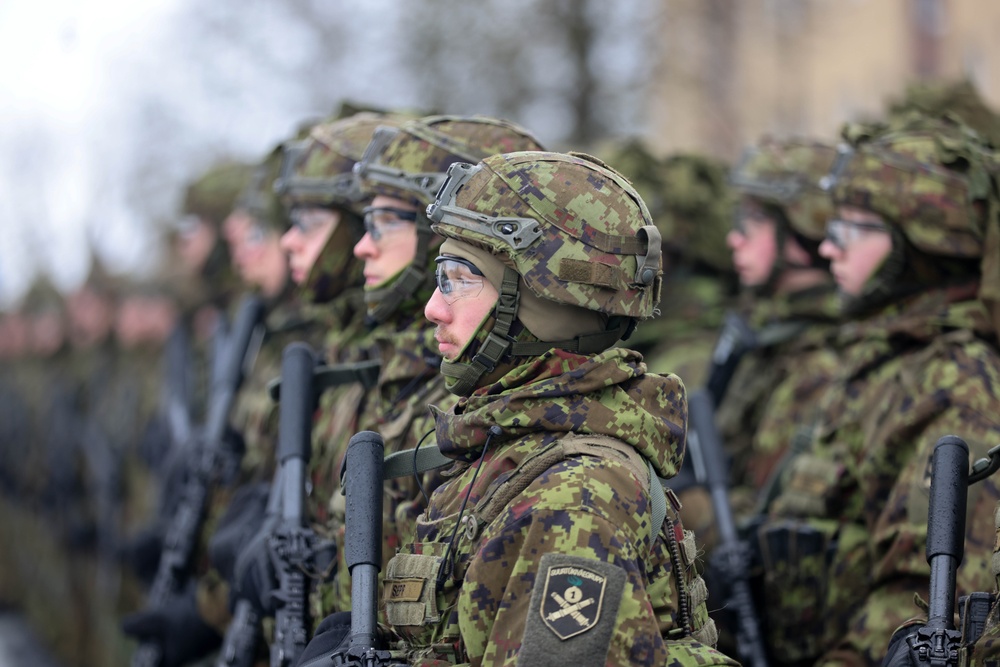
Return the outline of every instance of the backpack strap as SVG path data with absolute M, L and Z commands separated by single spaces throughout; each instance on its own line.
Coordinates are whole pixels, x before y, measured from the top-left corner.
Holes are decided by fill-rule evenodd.
M 635 449 L 619 440 L 607 436 L 578 434 L 573 433 L 559 439 L 526 457 L 503 483 L 495 486 L 480 500 L 473 512 L 476 527 L 468 526 L 467 530 L 478 532 L 476 528 L 492 522 L 507 505 L 547 469 L 570 456 L 585 455 L 614 460 L 624 465 L 640 480 L 647 479 L 651 503 L 650 543 L 654 540 L 667 515 L 667 502 L 663 479 L 657 476 L 651 462 L 643 457 Z M 455 460 L 447 457 L 435 446 L 405 450 L 386 456 L 384 463 L 384 479 L 414 475 L 453 464 Z

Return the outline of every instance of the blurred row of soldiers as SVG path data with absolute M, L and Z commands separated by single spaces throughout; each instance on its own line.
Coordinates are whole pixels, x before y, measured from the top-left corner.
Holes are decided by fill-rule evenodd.
M 434 288 L 435 237 L 423 211 L 448 165 L 542 146 L 521 127 L 480 117 L 415 117 L 349 108 L 298 133 L 255 165 L 223 164 L 188 187 L 162 279 L 142 283 L 108 276 L 97 264 L 81 287 L 62 298 L 42 279 L 1 322 L 0 602 L 21 609 L 66 665 L 125 665 L 134 646 L 118 629 L 123 614 L 141 609 L 176 502 L 171 493 L 186 473 L 198 424 L 203 423 L 237 296 L 254 291 L 268 304 L 263 336 L 253 341 L 224 447 L 235 463 L 217 479 L 188 587 L 169 610 L 144 610 L 125 621 L 131 637 L 160 643 L 165 665 L 192 663 L 219 647 L 237 599 L 253 600 L 264 616 L 274 614 L 264 580 L 274 576 L 252 552 L 274 467 L 277 411 L 267 388 L 288 342 L 308 341 L 330 365 L 355 369 L 356 381 L 334 386 L 321 396 L 314 430 L 308 502 L 315 532 L 335 543 L 343 538 L 343 498 L 337 473 L 350 435 L 365 428 L 381 432 L 391 452 L 415 447 L 434 427 L 428 404 L 447 412 L 459 399 L 440 373 L 441 355 L 422 309 Z M 731 503 L 756 548 L 758 602 L 770 660 L 777 664 L 878 664 L 896 627 L 919 612 L 911 600 L 928 576 L 922 548 L 930 447 L 948 431 L 967 438 L 975 458 L 1000 441 L 1000 312 L 1000 240 L 995 146 L 1000 145 L 1000 121 L 968 84 L 913 90 L 877 123 L 848 125 L 839 140 L 861 152 L 869 144 L 911 160 L 855 172 L 834 141 L 764 140 L 732 167 L 692 154 L 656 158 L 639 141 L 591 148 L 629 179 L 647 205 L 663 243 L 660 309 L 622 345 L 641 352 L 651 373 L 677 374 L 690 391 L 710 383 L 720 364 L 717 341 L 729 312 L 739 313 L 745 350 L 724 387 L 715 387 L 716 421 L 729 458 Z M 992 590 L 997 486 L 988 480 L 972 490 L 961 591 Z M 432 472 L 386 484 L 385 559 L 412 539 L 412 527 L 441 476 Z M 694 531 L 700 551 L 716 545 L 713 508 L 702 483 L 680 474 L 672 486 L 681 524 Z M 341 548 L 312 586 L 312 620 L 350 609 L 350 585 Z M 847 247 L 879 229 L 892 237 L 892 251 L 853 286 L 851 265 L 833 280 Z M 716 640 L 704 597 L 691 597 L 708 555 L 679 589 L 693 611 L 683 630 L 708 646 Z M 380 210 L 416 224 L 415 247 L 395 265 L 376 237 L 391 238 L 397 219 L 378 219 Z M 467 645 L 447 657 L 440 641 L 420 646 L 427 656 L 458 663 L 469 658 Z M 736 655 L 729 617 L 715 612 L 723 650 Z M 852 218 L 834 203 L 878 213 L 882 219 Z M 958 174 L 965 190 L 955 195 L 937 172 Z M 698 651 L 674 660 L 681 664 L 711 664 Z M 377 382 L 361 377 L 368 361 L 379 361 Z M 553 340 L 560 340 L 561 313 L 553 310 Z M 707 571 L 711 596 L 726 586 Z M 966 217 L 988 221 L 978 229 Z

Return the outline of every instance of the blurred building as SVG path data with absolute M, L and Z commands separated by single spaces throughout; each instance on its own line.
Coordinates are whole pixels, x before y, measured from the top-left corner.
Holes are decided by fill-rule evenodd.
M 843 121 L 879 116 L 888 99 L 899 97 L 907 84 L 922 80 L 970 78 L 989 104 L 1000 108 L 1000 3 L 977 0 L 661 0 L 657 63 L 649 98 L 648 123 L 650 140 L 657 151 L 699 150 L 730 160 L 763 134 L 833 137 Z

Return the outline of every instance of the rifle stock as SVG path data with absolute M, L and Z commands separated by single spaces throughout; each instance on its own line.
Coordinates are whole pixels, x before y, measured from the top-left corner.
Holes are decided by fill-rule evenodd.
M 244 362 L 251 340 L 263 317 L 263 303 L 258 297 L 248 296 L 241 303 L 233 333 L 225 351 L 218 375 L 214 378 L 204 436 L 200 449 L 180 495 L 179 503 L 167 530 L 157 572 L 148 599 L 148 607 L 163 607 L 171 597 L 183 589 L 191 575 L 190 568 L 211 489 L 216 481 L 216 471 L 223 456 L 223 442 L 230 412 L 243 377 Z M 158 667 L 162 661 L 161 647 L 151 642 L 143 642 L 136 650 L 131 659 L 131 667 Z

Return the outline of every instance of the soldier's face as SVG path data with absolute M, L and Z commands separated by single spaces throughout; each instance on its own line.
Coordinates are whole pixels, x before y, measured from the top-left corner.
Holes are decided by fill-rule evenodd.
M 499 294 L 489 281 L 458 262 L 449 262 L 439 265 L 438 285 L 425 307 L 425 317 L 436 325 L 435 336 L 441 355 L 447 360 L 455 360 L 466 346 L 495 305 Z M 442 290 L 442 273 L 447 273 L 446 295 Z
M 393 277 L 413 261 L 416 251 L 417 237 L 416 226 L 413 221 L 401 218 L 395 211 L 406 213 L 417 213 L 417 207 L 408 202 L 392 197 L 376 195 L 369 206 L 370 213 L 366 215 L 366 232 L 354 248 L 354 255 L 364 263 L 365 285 L 371 287 L 379 285 Z
M 244 238 L 233 257 L 241 278 L 247 283 L 261 288 L 267 295 L 274 295 L 282 288 L 288 272 L 288 259 L 280 245 L 280 237 L 273 231 L 258 224 L 254 224 L 248 227 Z
M 830 260 L 830 270 L 841 291 L 850 296 L 857 296 L 861 294 L 865 284 L 883 263 L 892 250 L 892 240 L 883 220 L 878 214 L 855 207 L 842 206 L 837 209 L 837 219 L 829 222 L 827 239 L 822 242 L 819 249 L 820 255 Z
M 216 232 L 210 225 L 202 219 L 198 218 L 178 235 L 176 246 L 180 262 L 187 272 L 194 274 L 201 270 L 211 253 L 216 241 Z
M 778 254 L 776 235 L 776 223 L 764 210 L 760 205 L 748 199 L 744 199 L 739 209 L 736 227 L 727 234 L 727 244 L 732 252 L 734 268 L 738 274 L 742 285 L 746 287 L 757 287 L 765 284 L 769 278 Z
M 296 284 L 302 284 L 307 278 L 312 268 L 323 251 L 330 237 L 341 220 L 340 212 L 318 207 L 296 207 L 290 214 L 292 225 L 281 237 L 281 247 L 288 256 L 291 275 Z

